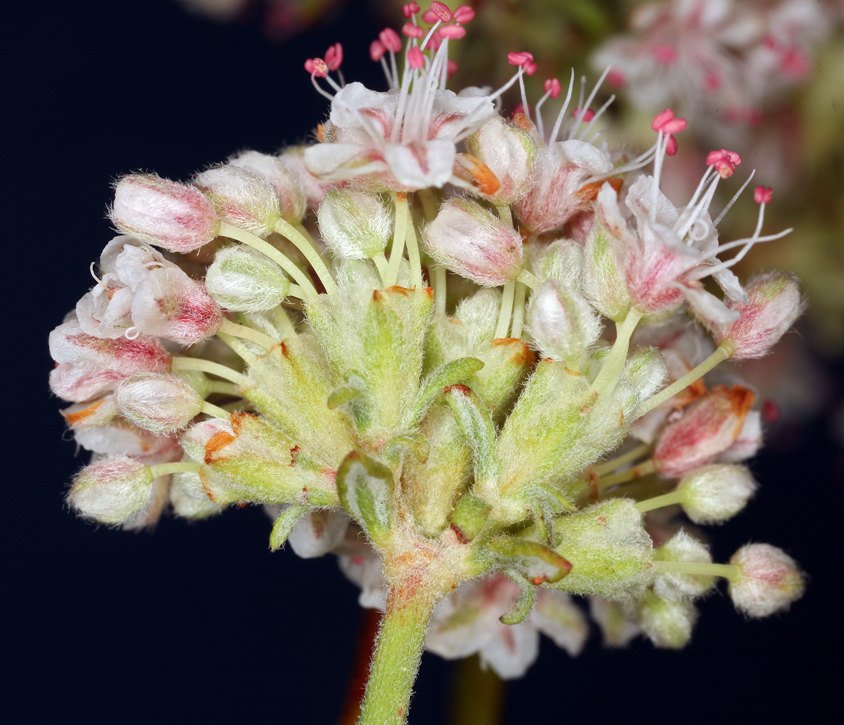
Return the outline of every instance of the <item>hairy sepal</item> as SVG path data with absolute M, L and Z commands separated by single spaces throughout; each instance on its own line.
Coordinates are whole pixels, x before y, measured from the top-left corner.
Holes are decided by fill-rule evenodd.
M 572 565 L 567 559 L 548 547 L 536 542 L 505 536 L 486 542 L 484 546 L 485 553 L 491 557 L 496 567 L 506 572 L 515 572 L 535 585 L 558 582 L 568 575 L 572 569 Z
M 337 472 L 337 491 L 342 505 L 351 518 L 361 526 L 374 544 L 382 545 L 387 541 L 391 529 L 393 493 L 393 477 L 390 469 L 359 451 L 352 451 L 344 459 Z

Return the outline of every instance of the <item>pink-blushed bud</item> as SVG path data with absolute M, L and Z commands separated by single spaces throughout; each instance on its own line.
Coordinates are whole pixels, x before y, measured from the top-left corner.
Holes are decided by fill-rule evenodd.
M 674 572 L 670 571 L 658 571 L 655 578 L 654 587 L 655 594 L 663 599 L 675 600 L 692 599 L 702 596 L 711 590 L 715 582 L 713 576 Z M 706 545 L 681 529 L 654 552 L 654 559 L 660 561 L 687 562 L 708 564 L 713 561 Z
M 694 522 L 700 524 L 722 523 L 740 512 L 755 492 L 757 484 L 747 467 L 731 464 L 713 464 L 695 470 L 685 475 L 679 483 L 678 490 L 683 494 L 682 507 L 687 516 Z
M 781 272 L 771 272 L 754 277 L 745 288 L 748 298 L 748 303 L 731 300 L 727 300 L 727 306 L 741 315 L 736 321 L 713 330 L 716 342 L 729 347 L 732 359 L 749 359 L 764 356 L 793 324 L 802 312 L 803 305 L 796 278 L 792 275 Z
M 748 413 L 739 436 L 729 448 L 717 458 L 717 463 L 736 463 L 754 457 L 762 446 L 763 441 L 762 418 L 761 411 L 752 411 Z
M 499 187 L 494 193 L 481 195 L 493 202 L 511 204 L 525 196 L 530 188 L 530 175 L 537 150 L 536 141 L 527 133 L 497 117 L 488 121 L 467 139 L 467 147 L 470 153 L 479 159 L 495 176 L 499 182 Z
M 681 419 L 665 427 L 658 438 L 654 454 L 654 462 L 659 473 L 669 477 L 678 477 L 710 463 L 731 446 L 740 434 L 746 417 L 755 399 L 754 393 L 747 388 L 737 385 L 732 387 L 718 386 L 689 405 Z
M 274 187 L 277 194 L 282 218 L 294 225 L 300 224 L 306 211 L 304 191 L 279 157 L 252 151 L 245 151 L 231 158 L 229 164 L 236 167 L 242 168 L 255 174 L 267 181 Z
M 452 198 L 443 204 L 437 216 L 425 229 L 424 239 L 427 250 L 435 260 L 450 270 L 483 286 L 500 286 L 517 278 L 522 269 L 523 245 L 520 234 L 491 212 L 474 202 L 466 199 Z
M 172 181 L 150 174 L 131 174 L 120 179 L 115 186 L 115 198 L 110 213 L 113 223 L 121 230 L 151 244 L 176 252 L 184 253 L 193 251 L 208 243 L 219 235 L 220 221 L 214 207 L 201 191 L 190 185 Z
M 573 139 L 538 148 L 533 167 L 531 185 L 527 195 L 516 204 L 515 210 L 518 217 L 529 231 L 539 234 L 560 228 L 576 214 L 591 206 L 604 182 L 589 182 L 590 178 L 611 173 L 613 165 L 607 154 L 588 143 Z
M 50 334 L 49 343 L 51 355 L 58 365 L 50 374 L 50 388 L 56 395 L 71 402 L 83 402 L 113 390 L 120 381 L 129 376 L 146 371 L 160 372 L 170 369 L 171 357 L 158 340 L 148 337 L 108 339 L 98 338 L 81 331 L 78 322 L 72 321 L 61 325 Z
M 208 418 L 192 425 L 181 433 L 179 437 L 179 444 L 189 458 L 195 462 L 202 464 L 205 460 L 207 442 L 218 433 L 223 432 L 233 436 L 233 431 L 230 421 L 219 418 Z
M 766 544 L 749 544 L 738 550 L 729 562 L 739 570 L 737 576 L 730 580 L 729 593 L 737 609 L 750 617 L 764 617 L 785 609 L 802 596 L 805 586 L 804 578 L 795 561 L 780 549 Z
M 344 259 L 362 259 L 371 258 L 384 251 L 393 233 L 393 215 L 391 210 L 387 208 L 378 195 L 357 189 L 336 189 L 328 192 L 320 205 L 318 212 L 319 229 L 323 239 L 337 257 Z
M 582 355 L 587 347 L 593 344 L 600 335 L 602 326 L 598 315 L 580 294 L 554 281 L 547 281 L 540 285 L 531 296 L 527 314 L 527 324 L 536 345 L 543 355 L 559 361 L 565 361 Z
M 265 239 L 273 230 L 274 226 L 281 217 L 279 198 L 274 187 L 258 174 L 235 165 L 226 165 L 210 169 L 198 175 L 193 179 L 193 183 L 209 198 L 221 220 L 246 230 Z
M 202 284 L 191 279 L 176 265 L 153 269 L 137 287 L 132 304 L 132 319 L 138 331 L 143 334 L 167 338 L 184 345 L 192 345 L 214 335 L 223 320 L 218 306 Z
M 154 373 L 143 373 L 125 380 L 117 387 L 115 397 L 122 414 L 140 428 L 159 434 L 171 433 L 187 426 L 202 410 L 203 402 L 193 387 L 183 380 L 173 376 Z
M 208 292 L 221 306 L 231 311 L 254 312 L 273 309 L 287 297 L 290 287 L 290 281 L 276 263 L 264 255 L 244 245 L 238 245 L 221 249 L 216 255 L 213 263 L 206 272 L 205 283 Z
M 127 456 L 111 456 L 85 468 L 76 476 L 67 498 L 69 504 L 75 508 L 80 515 L 106 524 L 117 525 L 125 523 L 141 513 L 149 506 L 153 487 L 154 478 L 150 468 Z

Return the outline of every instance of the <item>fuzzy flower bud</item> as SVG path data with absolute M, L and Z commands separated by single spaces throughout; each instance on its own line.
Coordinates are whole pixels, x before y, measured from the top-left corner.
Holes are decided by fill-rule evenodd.
M 498 117 L 490 119 L 466 141 L 470 153 L 482 161 L 501 183 L 499 189 L 491 195 L 480 194 L 486 198 L 497 203 L 512 204 L 526 195 L 530 185 L 530 175 L 537 149 L 536 143 L 528 133 L 511 125 Z
M 152 174 L 132 174 L 122 178 L 115 186 L 115 197 L 110 216 L 113 222 L 119 229 L 139 239 L 174 252 L 190 252 L 212 241 L 219 233 L 220 221 L 212 204 L 199 190 L 192 186 L 167 180 Z
M 770 349 L 792 325 L 802 312 L 803 307 L 796 279 L 791 275 L 779 272 L 773 272 L 758 276 L 751 280 L 745 289 L 749 300 L 747 304 L 737 301 L 728 301 L 727 306 L 742 316 L 731 324 L 716 329 L 714 333 L 717 343 L 728 345 L 732 351 L 731 358 L 736 359 L 756 358 L 767 354 Z
M 184 345 L 192 345 L 214 335 L 222 321 L 220 310 L 203 285 L 191 279 L 176 265 L 152 269 L 136 289 L 131 308 L 132 319 L 138 331 L 147 335 L 168 338 Z
M 738 575 L 730 581 L 729 593 L 736 608 L 750 617 L 763 617 L 788 608 L 790 604 L 802 596 L 805 586 L 804 578 L 795 561 L 780 549 L 766 544 L 749 544 L 739 549 L 729 562 L 738 568 Z
M 169 433 L 185 427 L 201 411 L 203 402 L 193 387 L 183 380 L 173 376 L 151 373 L 144 373 L 130 378 L 122 382 L 116 390 L 116 400 L 122 414 L 136 425 L 144 429 L 160 434 Z
M 657 442 L 654 454 L 654 460 L 658 472 L 668 477 L 679 477 L 690 471 L 710 463 L 733 444 L 742 430 L 746 417 L 755 397 L 749 389 L 739 386 L 719 386 L 690 405 L 681 419 L 665 427 Z
M 661 599 L 678 600 L 696 598 L 706 594 L 714 584 L 714 578 L 710 576 L 664 571 L 657 574 L 654 585 L 654 591 Z M 704 563 L 711 563 L 712 559 L 706 546 L 701 542 L 681 529 L 654 553 L 654 559 L 665 561 Z
M 581 355 L 586 348 L 597 340 L 601 331 L 601 325 L 599 317 L 581 295 L 552 280 L 541 284 L 531 297 L 527 313 L 527 322 L 536 345 L 545 357 L 563 361 Z
M 648 593 L 637 608 L 637 620 L 643 631 L 656 647 L 671 649 L 681 649 L 690 641 L 693 628 L 697 618 L 697 610 L 689 601 L 664 599 L 652 593 Z
M 278 195 L 273 186 L 256 173 L 234 165 L 224 165 L 204 172 L 196 176 L 193 182 L 210 200 L 222 220 L 265 239 L 272 231 L 275 224 L 281 217 Z
M 742 510 L 755 491 L 757 486 L 749 470 L 743 466 L 728 464 L 713 464 L 693 471 L 685 475 L 681 480 L 677 490 L 683 493 L 682 507 L 687 516 L 694 522 L 700 524 L 720 523 L 734 516 Z
M 154 478 L 150 468 L 129 457 L 120 455 L 106 458 L 83 469 L 76 477 L 68 495 L 68 501 L 82 517 L 91 518 L 105 524 L 122 524 L 143 511 L 148 505 Z
M 377 195 L 360 190 L 348 189 L 337 189 L 328 192 L 319 207 L 318 214 L 319 227 L 324 241 L 338 257 L 345 259 L 360 259 L 371 258 L 384 251 L 393 231 L 393 223 L 392 214 Z
M 304 193 L 301 187 L 279 157 L 264 154 L 254 151 L 247 151 L 232 157 L 228 165 L 244 169 L 255 174 L 271 184 L 277 193 L 282 218 L 294 225 L 301 223 L 306 210 Z
M 210 295 L 223 307 L 229 310 L 243 312 L 253 312 L 269 310 L 277 306 L 286 298 L 290 288 L 289 280 L 277 264 L 262 254 L 244 246 L 232 246 L 220 250 L 206 273 L 205 284 Z
M 483 286 L 500 286 L 517 278 L 522 269 L 523 246 L 521 236 L 505 222 L 475 202 L 465 199 L 453 198 L 444 203 L 438 215 L 425 229 L 424 238 L 427 249 L 433 258 L 448 269 Z

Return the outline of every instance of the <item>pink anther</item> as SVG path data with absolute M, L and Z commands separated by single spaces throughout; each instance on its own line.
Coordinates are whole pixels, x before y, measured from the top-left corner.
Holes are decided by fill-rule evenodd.
M 343 49 L 341 43 L 336 43 L 327 50 L 325 54 L 325 61 L 330 71 L 336 71 L 341 66 L 343 59 Z
M 419 69 L 424 67 L 425 63 L 425 57 L 423 52 L 418 47 L 414 46 L 407 51 L 407 61 L 410 67 L 414 69 Z
M 525 108 L 523 103 L 518 103 L 514 108 L 512 112 L 512 116 L 514 117 L 518 114 L 525 114 Z M 528 111 L 531 109 L 528 105 Z
M 465 28 L 459 25 L 442 25 L 438 31 L 441 37 L 448 39 L 458 39 L 463 37 L 467 34 Z
M 459 64 L 453 59 L 449 59 L 447 62 L 447 78 L 451 78 L 455 72 L 456 73 L 459 68 Z
M 437 29 L 433 34 L 428 41 L 428 46 L 431 50 L 436 51 L 440 48 L 443 39 L 440 33 Z
M 453 16 L 454 21 L 461 24 L 465 24 L 471 21 L 475 16 L 475 12 L 469 5 L 462 5 L 455 9 Z
M 423 29 L 419 26 L 412 23 L 405 23 L 402 28 L 402 32 L 405 36 L 418 39 L 423 37 L 424 33 Z
M 534 58 L 531 53 L 524 51 L 522 52 L 512 52 L 508 53 L 507 58 L 509 64 L 514 65 L 523 66 L 528 63 L 533 62 Z
M 527 63 L 522 66 L 525 72 L 528 76 L 532 76 L 538 71 L 538 65 L 532 61 Z
M 371 43 L 370 48 L 370 56 L 373 61 L 380 61 L 386 52 L 386 48 L 380 40 L 376 40 Z
M 713 166 L 722 178 L 729 178 L 734 172 L 736 167 L 741 163 L 741 159 L 739 155 L 722 148 L 722 149 L 710 152 L 707 156 L 706 163 L 709 166 Z
M 324 60 L 317 58 L 306 60 L 304 66 L 307 72 L 313 76 L 325 78 L 328 72 L 328 67 Z
M 678 150 L 678 143 L 676 139 L 672 135 L 668 135 L 665 140 L 665 152 L 667 156 L 675 156 Z
M 434 14 L 439 21 L 448 22 L 452 20 L 452 14 L 448 6 L 441 2 L 433 1 L 430 6 L 430 12 Z
M 719 74 L 711 71 L 704 76 L 704 90 L 711 92 L 718 90 L 722 85 L 722 80 Z
M 780 63 L 781 70 L 792 78 L 797 79 L 805 78 L 811 70 L 811 61 L 798 47 L 792 46 L 783 53 Z
M 415 2 L 411 2 L 403 5 L 402 9 L 403 13 L 406 18 L 410 18 L 416 13 L 420 11 L 419 5 Z
M 390 28 L 386 28 L 378 34 L 380 40 L 386 49 L 395 53 L 399 52 L 401 49 L 401 42 L 400 38 L 396 32 Z
M 607 82 L 612 86 L 618 88 L 623 88 L 626 84 L 627 80 L 623 73 L 619 71 L 612 69 L 607 75 Z
M 544 88 L 545 92 L 549 94 L 551 98 L 556 99 L 560 95 L 561 91 L 561 84 L 557 78 L 548 78 L 544 83 Z
M 754 196 L 755 203 L 761 204 L 765 203 L 766 204 L 771 202 L 773 191 L 771 187 L 760 186 L 755 187 Z
M 422 15 L 423 21 L 431 25 L 432 25 L 440 21 L 436 14 L 430 10 L 426 10 Z
M 591 109 L 587 109 L 583 111 L 581 117 L 581 109 L 575 108 L 572 112 L 572 117 L 576 119 L 585 121 L 589 122 L 594 118 L 595 114 Z
M 736 166 L 740 165 L 742 162 L 742 158 L 738 153 L 726 150 L 724 150 L 730 163 Z
M 653 130 L 658 132 L 663 129 L 664 124 L 670 121 L 674 118 L 674 113 L 672 109 L 666 108 L 663 112 L 659 113 L 653 120 L 651 125 Z

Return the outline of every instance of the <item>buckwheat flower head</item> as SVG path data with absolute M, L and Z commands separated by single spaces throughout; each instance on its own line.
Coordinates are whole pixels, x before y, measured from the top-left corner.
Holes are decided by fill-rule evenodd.
M 341 45 L 304 64 L 318 90 L 330 99 L 330 116 L 312 144 L 289 148 L 274 156 L 247 150 L 195 176 L 193 185 L 135 173 L 117 183 L 111 217 L 124 234 L 108 242 L 93 273 L 94 285 L 50 336 L 51 390 L 70 404 L 62 413 L 77 444 L 93 455 L 70 489 L 68 504 L 85 518 L 129 529 L 153 526 L 164 512 L 198 521 L 235 506 L 260 503 L 271 517 L 270 549 L 289 547 L 303 559 L 337 554 L 343 572 L 361 588 L 360 603 L 384 610 L 361 719 L 364 725 L 404 722 L 423 649 L 454 659 L 475 653 L 505 679 L 524 675 L 536 659 L 540 632 L 575 657 L 587 643 L 587 614 L 575 596 L 586 596 L 607 643 L 620 646 L 642 633 L 658 647 L 681 648 L 691 641 L 698 614 L 693 602 L 725 579 L 737 609 L 758 617 L 783 609 L 802 593 L 803 579 L 792 560 L 767 544 L 746 546 L 727 564 L 714 562 L 706 546 L 684 530 L 681 516 L 703 525 L 728 521 L 746 505 L 757 487 L 744 463 L 761 447 L 762 425 L 755 394 L 735 378 L 728 385 L 709 374 L 720 362 L 767 353 L 802 309 L 794 279 L 766 274 L 743 285 L 731 269 L 756 245 L 787 233 L 761 234 L 771 189 L 757 188 L 758 222 L 750 237 L 725 241 L 710 207 L 719 184 L 734 184 L 742 157 L 725 147 L 710 151 L 697 190 L 678 207 L 662 191 L 662 171 L 682 142 L 686 121 L 666 107 L 652 121 L 653 145 L 637 157 L 610 144 L 608 102 L 596 102 L 608 70 L 591 89 L 544 79 L 544 95 L 531 105 L 523 80 L 540 66 L 527 49 L 506 53 L 515 75 L 499 90 L 449 90 L 448 47 L 470 28 L 475 10 L 433 2 L 425 9 L 407 2 L 401 34 L 385 28 L 369 49 L 384 68 L 390 91 L 371 90 L 343 78 Z M 498 113 L 502 94 L 515 85 L 522 98 L 521 110 L 506 119 Z

